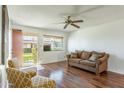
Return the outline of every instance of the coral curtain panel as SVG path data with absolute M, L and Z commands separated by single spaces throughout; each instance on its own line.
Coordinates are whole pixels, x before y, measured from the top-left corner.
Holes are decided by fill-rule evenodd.
M 21 67 L 23 63 L 23 35 L 22 31 L 17 29 L 13 29 L 12 34 L 12 58 L 17 58 L 17 59 L 19 63 Z

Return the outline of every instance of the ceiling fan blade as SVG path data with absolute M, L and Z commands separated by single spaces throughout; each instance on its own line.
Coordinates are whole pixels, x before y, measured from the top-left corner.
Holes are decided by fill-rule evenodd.
M 82 21 L 84 20 L 76 20 L 72 21 L 72 23 L 84 22 Z
M 68 22 L 66 25 L 65 23 L 64 29 L 66 29 L 69 24 Z
M 79 28 L 81 27 L 77 25 L 72 23 L 71 25 L 77 28 Z

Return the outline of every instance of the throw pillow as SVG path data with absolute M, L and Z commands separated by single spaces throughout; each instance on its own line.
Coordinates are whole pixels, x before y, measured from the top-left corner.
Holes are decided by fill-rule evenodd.
M 71 53 L 71 58 L 78 58 L 77 53 Z
M 91 58 L 90 56 L 89 60 L 94 61 L 96 61 L 98 59 L 99 55 L 98 53 L 92 53 Z
M 91 54 L 90 52 L 84 51 L 83 51 L 81 55 L 81 59 L 87 60 L 87 58 L 88 60 Z
M 81 58 L 81 55 L 83 51 L 78 50 L 74 51 L 77 53 L 78 58 Z
M 105 52 L 100 52 L 92 51 L 92 55 L 94 53 L 98 54 L 98 58 L 100 58 L 104 56 L 105 54 Z

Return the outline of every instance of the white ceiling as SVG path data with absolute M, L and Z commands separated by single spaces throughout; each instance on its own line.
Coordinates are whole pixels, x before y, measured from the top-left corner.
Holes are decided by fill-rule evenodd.
M 83 28 L 96 25 L 103 24 L 109 22 L 110 22 L 124 18 L 124 6 L 114 5 L 106 6 L 108 5 L 103 6 L 93 5 L 58 5 L 23 5 L 24 6 L 20 5 L 13 6 L 15 5 L 9 5 L 8 8 L 9 15 L 10 19 L 14 25 L 20 25 L 36 27 L 40 28 L 49 29 L 55 30 L 66 31 L 63 30 L 64 24 L 58 24 L 59 22 L 63 22 L 64 20 L 64 16 L 72 15 L 72 18 L 75 19 L 83 19 L 84 21 L 84 22 L 77 25 L 80 25 L 82 29 Z M 71 26 L 69 26 L 66 30 L 67 31 L 70 31 L 77 30 L 77 29 Z

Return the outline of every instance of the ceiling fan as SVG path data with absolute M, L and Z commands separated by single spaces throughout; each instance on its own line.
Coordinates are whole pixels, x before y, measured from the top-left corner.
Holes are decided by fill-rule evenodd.
M 77 25 L 74 23 L 79 23 L 84 21 L 82 20 L 73 20 L 72 21 L 71 16 L 67 16 L 66 20 L 64 21 L 66 22 L 62 22 L 65 24 L 64 29 L 66 29 L 69 25 L 73 26 L 77 28 L 79 28 L 81 27 Z
M 66 19 L 65 22 L 61 22 L 65 24 L 64 29 L 65 29 L 70 25 L 71 25 L 77 28 L 79 28 L 81 27 L 75 24 L 76 23 L 84 22 L 84 20 L 72 20 L 71 17 L 75 17 L 83 14 L 88 12 L 93 11 L 97 9 L 99 9 L 105 6 L 101 5 L 103 6 L 100 5 L 99 6 L 95 6 L 91 8 L 85 10 L 77 13 L 70 13 L 72 14 L 65 13 L 61 14 L 61 16 L 66 15 L 70 15 L 66 17 L 68 18 L 64 18 Z M 78 6 L 75 6 L 76 9 Z

